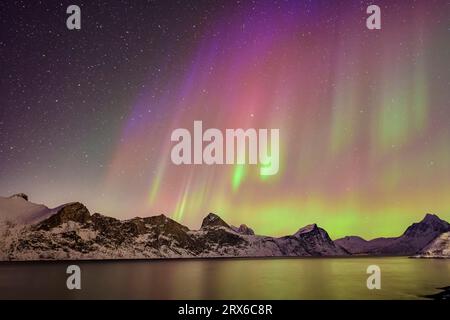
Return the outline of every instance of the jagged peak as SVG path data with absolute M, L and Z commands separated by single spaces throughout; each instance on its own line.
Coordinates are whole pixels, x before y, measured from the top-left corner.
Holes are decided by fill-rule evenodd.
M 428 213 L 427 213 L 421 221 L 422 222 L 441 222 L 445 223 L 445 221 L 439 218 L 436 214 Z
M 427 213 L 424 217 L 420 222 L 414 223 L 407 228 L 403 235 L 410 237 L 426 232 L 443 232 L 450 231 L 450 224 L 447 222 L 441 219 L 435 214 Z
M 295 234 L 296 235 L 298 235 L 308 233 L 314 231 L 318 231 L 319 229 L 319 228 L 315 222 L 314 224 L 310 224 L 303 227 L 298 230 Z
M 173 227 L 182 230 L 187 231 L 190 229 L 189 228 L 170 218 L 163 214 L 159 214 L 159 215 L 152 216 L 144 218 L 143 219 L 144 222 L 155 226 L 161 226 L 163 225 L 168 226 L 171 228 Z
M 158 214 L 160 215 L 155 215 L 143 218 L 144 221 L 156 222 L 161 223 L 171 221 L 176 222 L 176 221 L 170 218 L 163 214 Z
M 235 232 L 246 235 L 255 235 L 255 233 L 253 229 L 249 227 L 245 224 L 241 224 L 239 227 L 231 226 L 231 227 Z
M 86 206 L 79 202 L 73 202 L 60 206 L 57 211 L 57 212 L 45 220 L 38 224 L 40 229 L 48 230 L 60 225 L 63 223 L 70 221 L 81 223 L 87 223 L 91 216 L 89 211 Z
M 220 226 L 228 228 L 232 229 L 231 228 L 226 222 L 217 215 L 213 213 L 210 213 L 203 219 L 201 227 L 202 228 Z
M 158 214 L 160 215 L 145 216 L 147 217 L 136 216 L 132 218 L 121 220 L 119 221 L 124 222 L 143 221 L 143 222 L 154 221 L 164 222 L 167 221 L 175 221 L 163 214 Z
M 100 213 L 96 212 L 90 216 L 92 217 L 90 218 L 104 217 L 108 217 Z
M 450 224 L 446 221 L 441 219 L 438 215 L 430 213 L 427 213 L 424 217 L 420 222 L 414 223 L 411 226 L 411 227 L 416 225 L 429 224 L 438 224 L 448 226 L 450 226 Z
M 15 194 L 9 197 L 10 199 L 17 198 L 21 198 L 27 201 L 29 201 L 29 199 L 28 195 L 27 195 L 24 193 L 19 193 Z
M 89 221 L 95 223 L 93 224 L 104 223 L 109 223 L 120 222 L 120 220 L 113 217 L 110 217 L 97 212 L 90 216 Z

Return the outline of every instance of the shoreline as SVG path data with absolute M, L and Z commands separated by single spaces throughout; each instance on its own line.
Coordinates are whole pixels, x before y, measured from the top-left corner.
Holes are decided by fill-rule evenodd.
M 445 287 L 437 288 L 439 290 L 443 290 L 440 292 L 435 294 L 423 296 L 423 297 L 435 300 L 450 300 L 450 286 Z
M 310 259 L 317 260 L 321 259 L 325 260 L 334 259 L 372 259 L 395 258 L 399 258 L 423 260 L 446 260 L 450 257 L 425 257 L 411 256 L 389 255 L 381 255 L 377 256 L 365 255 L 353 255 L 348 256 L 252 256 L 246 256 L 238 257 L 228 256 L 206 257 L 184 257 L 162 258 L 135 258 L 87 259 L 53 259 L 31 260 L 0 260 L 0 266 L 6 265 L 23 264 L 55 264 L 62 263 L 60 264 L 71 263 L 107 263 L 134 262 L 138 263 L 143 262 L 164 262 L 187 261 L 185 262 L 194 261 L 222 261 L 226 260 L 230 261 L 237 260 L 241 261 L 244 260 L 281 260 Z

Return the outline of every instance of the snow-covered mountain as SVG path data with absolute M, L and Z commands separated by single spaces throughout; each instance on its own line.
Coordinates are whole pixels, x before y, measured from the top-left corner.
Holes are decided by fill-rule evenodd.
M 436 238 L 429 244 L 418 253 L 417 257 L 428 258 L 450 258 L 450 232 L 445 232 L 447 233 L 443 233 Z
M 219 257 L 332 256 L 349 255 L 346 251 L 335 245 L 326 232 L 315 224 L 301 229 L 294 235 L 278 238 L 255 235 L 251 229 L 242 224 L 239 228 L 232 227 L 215 214 L 211 213 L 205 217 L 199 230 L 192 230 L 163 215 L 133 219 L 122 221 L 96 213 L 92 215 L 82 203 L 71 203 L 59 207 L 54 214 L 33 223 L 4 223 L 0 233 L 0 260 L 83 259 L 130 259 L 163 258 Z
M 402 236 L 395 238 L 380 238 L 369 241 L 354 236 L 332 241 L 325 230 L 314 224 L 300 228 L 295 234 L 282 237 L 272 237 L 256 235 L 253 230 L 245 225 L 238 227 L 231 226 L 214 213 L 208 214 L 203 220 L 200 229 L 192 230 L 163 215 L 131 219 L 123 221 L 96 213 L 92 215 L 84 205 L 78 202 L 66 204 L 54 209 L 28 202 L 26 195 L 17 195 L 9 198 L 0 198 L 1 219 L 0 224 L 0 260 L 89 259 L 134 259 L 167 258 L 222 257 L 296 257 L 325 256 L 347 256 L 353 254 L 384 255 L 414 255 L 422 249 L 421 256 L 448 256 L 448 233 L 450 225 L 435 215 L 428 214 L 421 222 L 411 225 Z
M 450 231 L 450 224 L 433 214 L 426 214 L 422 221 L 412 224 L 401 236 L 392 238 L 378 238 L 368 241 L 356 236 L 350 236 L 335 240 L 334 242 L 352 254 L 386 255 L 413 255 L 417 253 L 437 237 L 445 232 Z

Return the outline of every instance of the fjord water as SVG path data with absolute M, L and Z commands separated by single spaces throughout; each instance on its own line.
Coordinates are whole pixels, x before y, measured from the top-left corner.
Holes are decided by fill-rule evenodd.
M 438 288 L 450 285 L 450 260 L 439 260 L 413 259 L 401 257 L 382 257 L 378 258 L 295 258 L 273 259 L 226 259 L 150 261 L 54 262 L 0 263 L 0 299 L 20 298 L 43 299 L 49 298 L 68 299 L 422 299 L 424 295 L 433 294 L 439 292 Z M 69 291 L 66 287 L 66 267 L 71 264 L 78 264 L 81 269 L 81 290 Z M 366 270 L 369 265 L 377 265 L 382 269 L 381 290 L 368 290 L 366 286 L 367 275 Z

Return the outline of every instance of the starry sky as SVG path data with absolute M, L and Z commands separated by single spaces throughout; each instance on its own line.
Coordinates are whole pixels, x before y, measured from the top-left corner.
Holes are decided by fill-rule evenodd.
M 326 229 L 332 237 L 356 234 L 366 237 L 398 235 L 412 222 L 431 212 L 450 221 L 450 18 L 449 6 L 446 0 L 338 1 L 243 1 L 198 0 L 194 1 L 72 1 L 1 1 L 0 6 L 0 195 L 5 196 L 19 192 L 28 193 L 31 201 L 53 206 L 72 201 L 81 201 L 92 211 L 120 218 L 165 214 L 192 228 L 198 228 L 207 212 L 215 212 L 232 224 L 246 223 L 260 234 L 283 235 L 295 232 L 301 226 L 315 222 Z M 202 120 L 204 128 L 276 128 L 280 130 L 280 170 L 276 176 L 261 176 L 257 165 L 174 166 L 170 159 L 170 133 L 177 128 L 193 129 L 193 120 Z M 367 6 L 374 3 L 381 7 L 382 30 L 367 30 L 365 23 Z M 66 7 L 75 3 L 81 7 L 81 30 L 69 31 L 66 27 Z

